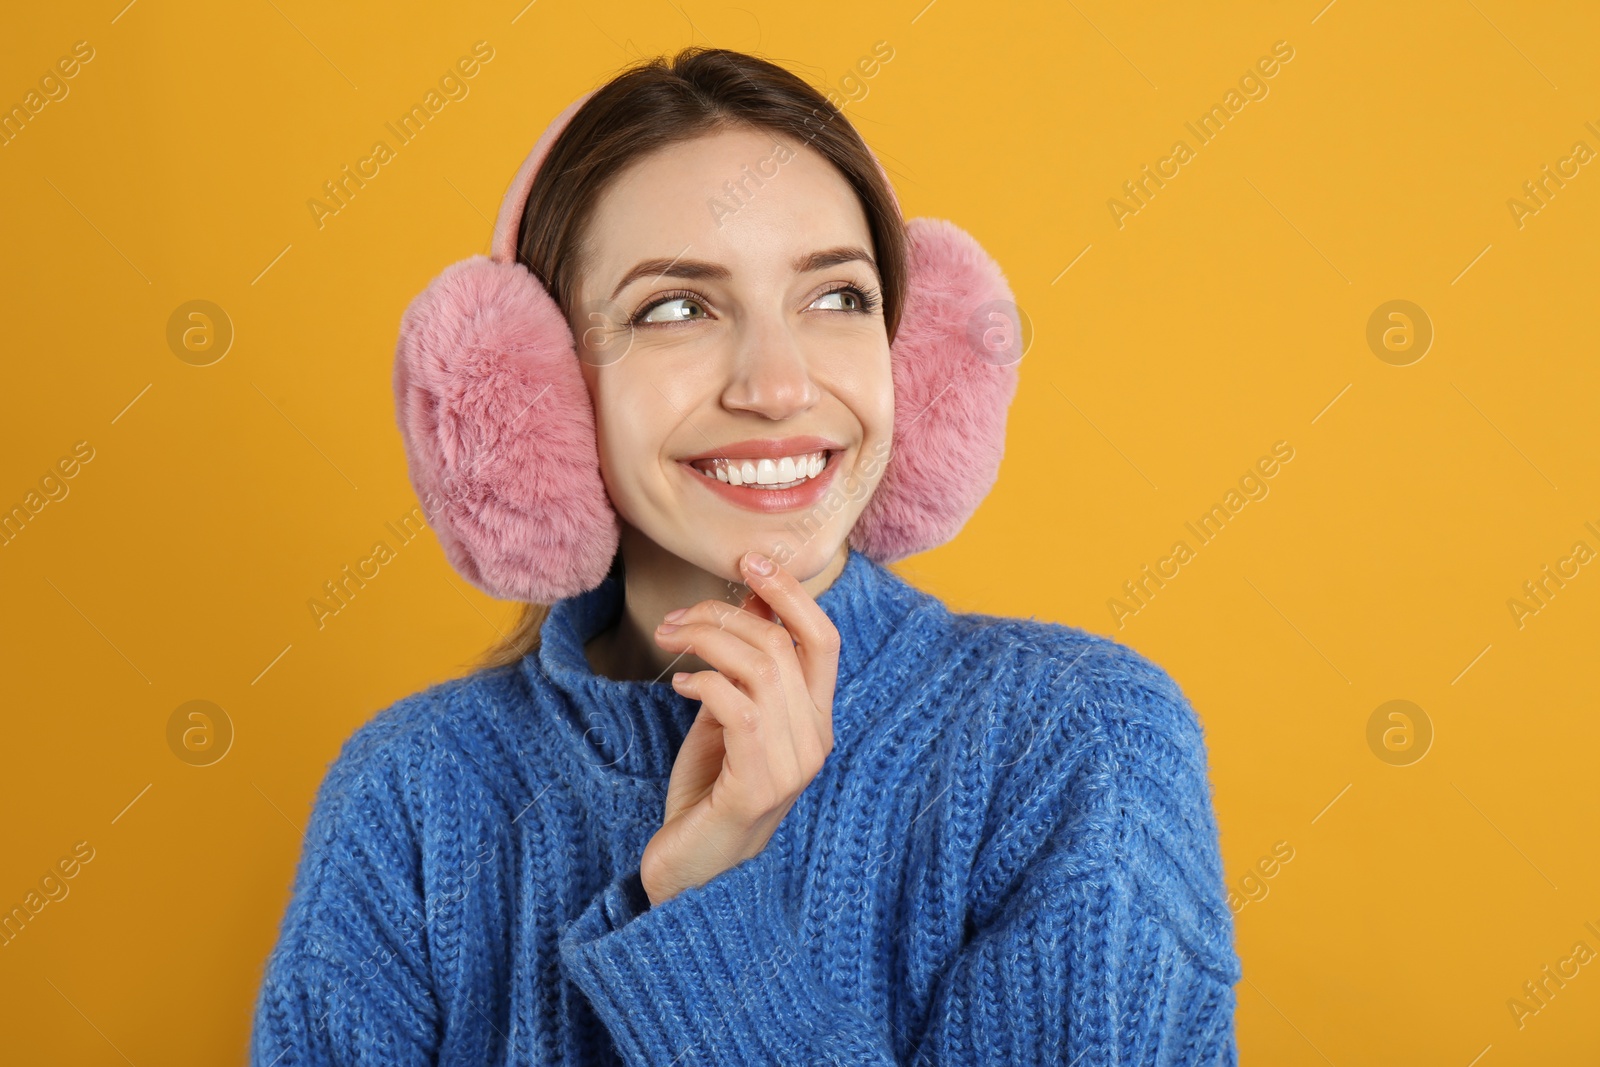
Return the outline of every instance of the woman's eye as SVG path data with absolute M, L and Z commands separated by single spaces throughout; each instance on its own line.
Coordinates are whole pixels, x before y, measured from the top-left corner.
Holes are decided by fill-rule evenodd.
M 689 293 L 665 294 L 636 313 L 630 321 L 631 326 L 667 325 L 706 317 L 706 307 L 700 299 Z M 866 291 L 855 285 L 846 285 L 820 296 L 811 304 L 814 308 L 824 301 L 833 301 L 821 309 L 870 314 L 876 307 L 875 291 Z M 698 309 L 699 314 L 694 314 L 692 309 Z
M 688 296 L 675 296 L 661 299 L 642 310 L 633 320 L 633 325 L 646 324 L 661 324 L 686 320 L 696 317 L 685 313 L 683 308 L 672 309 L 673 304 L 686 304 L 704 312 L 704 308 L 695 298 Z M 657 316 L 664 309 L 668 309 L 664 315 Z
M 862 294 L 852 286 L 843 288 L 824 294 L 818 298 L 818 302 L 835 298 L 839 298 L 842 305 L 830 309 L 852 311 L 861 310 L 863 303 Z

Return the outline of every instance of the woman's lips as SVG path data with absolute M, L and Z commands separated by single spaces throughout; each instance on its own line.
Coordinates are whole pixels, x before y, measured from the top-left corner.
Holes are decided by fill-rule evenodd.
M 730 503 L 750 511 L 765 513 L 775 513 L 811 507 L 826 493 L 833 482 L 842 452 L 828 452 L 826 465 L 818 475 L 792 488 L 776 489 L 753 487 L 746 485 L 736 486 L 706 475 L 685 462 L 680 461 L 679 465 L 686 475 Z

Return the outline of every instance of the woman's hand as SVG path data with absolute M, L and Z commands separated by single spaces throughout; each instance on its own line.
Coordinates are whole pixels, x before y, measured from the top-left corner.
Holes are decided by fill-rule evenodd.
M 640 865 L 640 880 L 652 904 L 660 903 L 761 852 L 798 796 L 821 768 L 833 745 L 832 712 L 841 637 L 831 621 L 792 574 L 754 551 L 740 560 L 751 594 L 740 608 L 715 600 L 700 601 L 655 634 L 662 648 L 692 652 L 717 669 L 674 676 L 675 690 L 703 704 L 682 744 L 669 781 L 663 826 L 647 844 Z M 757 562 L 771 568 L 770 576 L 753 568 Z

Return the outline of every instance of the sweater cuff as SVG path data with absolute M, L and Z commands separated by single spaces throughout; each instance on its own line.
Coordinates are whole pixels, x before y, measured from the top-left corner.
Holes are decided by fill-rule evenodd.
M 638 871 L 617 877 L 561 934 L 560 951 L 568 976 L 584 991 L 627 1064 L 804 1063 L 824 1048 L 850 1047 L 859 1054 L 855 1062 L 889 1062 L 871 1024 L 826 991 L 801 956 L 793 921 L 773 883 L 765 851 L 646 910 L 629 912 L 626 884 Z
M 635 868 L 613 880 L 602 894 L 607 930 L 617 930 L 636 916 L 648 911 L 651 906 L 647 893 L 643 888 L 639 870 Z

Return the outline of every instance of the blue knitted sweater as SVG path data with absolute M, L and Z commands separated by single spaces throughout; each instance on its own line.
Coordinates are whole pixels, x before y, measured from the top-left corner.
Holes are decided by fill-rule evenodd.
M 661 822 L 673 758 L 699 707 L 663 682 L 617 681 L 592 672 L 583 645 L 621 611 L 617 579 L 552 606 L 537 650 L 517 662 L 443 682 L 398 701 L 354 732 L 326 773 L 315 802 L 279 939 L 266 964 L 251 1036 L 254 1067 L 468 1065 L 914 1064 L 1235 1065 L 1235 955 L 1201 725 L 1179 687 L 1158 667 L 1120 643 L 1060 624 L 953 611 L 854 549 L 838 579 L 816 599 L 842 635 L 831 754 L 759 854 L 651 908 L 638 885 L 638 859 Z

